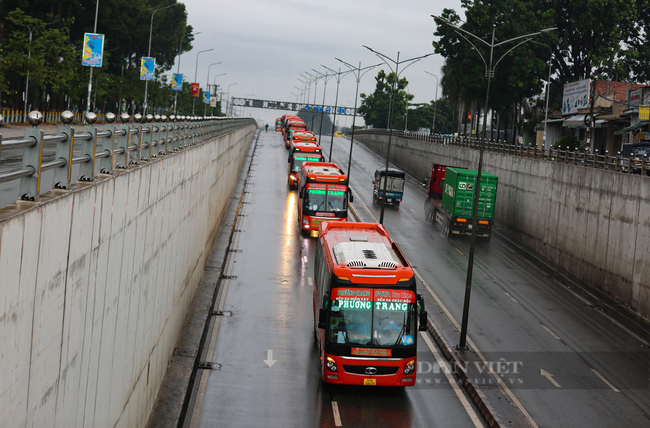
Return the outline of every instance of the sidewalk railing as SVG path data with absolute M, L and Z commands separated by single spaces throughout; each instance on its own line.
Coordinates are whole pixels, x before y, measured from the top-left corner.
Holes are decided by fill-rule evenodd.
M 0 113 L 4 119 L 0 119 L 0 124 L 20 123 L 29 124 L 28 117 L 29 112 L 13 109 L 8 109 L 4 108 Z M 56 123 L 61 122 L 62 111 L 49 111 L 45 112 L 41 112 L 44 118 L 43 123 Z M 84 122 L 84 113 L 73 113 L 73 122 L 81 123 Z M 102 113 L 96 113 L 97 121 L 101 122 L 105 122 L 105 115 Z
M 117 116 L 111 113 L 105 115 L 106 124 L 101 131 L 94 124 L 98 118 L 95 113 L 87 113 L 84 118 L 86 124 L 80 133 L 75 131 L 70 124 L 77 119 L 75 114 L 67 110 L 60 114 L 60 119 L 63 124 L 59 126 L 56 133 L 46 135 L 40 127 L 44 120 L 44 115 L 37 111 L 33 111 L 28 114 L 28 120 L 31 127 L 26 129 L 23 137 L 3 140 L 0 133 L 0 156 L 3 149 L 23 148 L 22 166 L 14 170 L 0 173 L 0 183 L 20 179 L 20 200 L 37 201 L 41 192 L 42 171 L 54 169 L 53 189 L 69 189 L 72 180 L 72 165 L 80 163 L 78 181 L 93 181 L 97 167 L 100 175 L 111 174 L 116 170 L 127 169 L 129 165 L 136 165 L 160 157 L 165 156 L 243 127 L 257 124 L 252 118 L 196 117 L 147 115 L 146 119 L 138 113 L 131 118 L 127 113 L 119 116 L 120 123 L 116 123 Z M 44 143 L 56 142 L 54 160 L 43 162 L 43 153 Z M 75 144 L 81 155 L 73 157 Z M 4 120 L 0 114 L 0 123 Z
M 509 155 L 577 165 L 580 166 L 607 170 L 624 173 L 633 173 L 645 175 L 650 175 L 650 163 L 647 155 L 640 155 L 628 158 L 622 157 L 620 152 L 612 155 L 607 150 L 603 153 L 586 151 L 572 151 L 568 149 L 547 149 L 534 146 L 524 146 L 520 144 L 510 144 L 503 140 L 484 139 L 484 151 L 500 153 Z M 432 135 L 415 132 L 392 130 L 393 137 L 427 142 L 433 144 L 447 145 L 465 147 L 478 150 L 483 139 L 478 137 L 458 136 L 451 136 L 436 134 Z M 355 130 L 355 135 L 389 135 L 389 129 L 368 129 L 366 130 Z

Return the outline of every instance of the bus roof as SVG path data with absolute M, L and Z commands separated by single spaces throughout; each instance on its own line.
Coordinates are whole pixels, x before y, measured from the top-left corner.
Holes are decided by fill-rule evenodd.
M 338 182 L 347 181 L 347 177 L 341 168 L 334 163 L 318 162 L 303 162 L 302 167 L 302 171 L 304 176 L 312 180 L 318 181 L 321 180 L 329 182 L 335 181 Z
M 301 153 L 305 152 L 306 153 L 322 153 L 321 147 L 314 143 L 310 142 L 293 142 L 290 150 L 292 154 Z
M 390 238 L 384 227 L 377 223 L 343 222 L 323 222 L 320 227 L 320 237 L 321 243 L 332 265 L 332 273 L 338 276 L 340 280 L 348 280 L 354 284 L 396 285 L 403 282 L 405 287 L 414 274 L 408 262 L 397 245 Z

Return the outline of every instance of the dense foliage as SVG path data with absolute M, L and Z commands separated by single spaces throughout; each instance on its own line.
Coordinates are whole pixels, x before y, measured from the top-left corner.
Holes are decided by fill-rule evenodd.
M 44 111 L 68 109 L 85 112 L 86 107 L 90 68 L 80 65 L 84 33 L 93 31 L 97 1 L 89 0 L 6 0 L 0 2 L 0 100 L 3 108 L 23 109 L 23 95 L 29 70 L 29 92 L 27 96 L 27 106 Z M 103 66 L 93 69 L 91 110 L 101 112 L 126 110 L 131 113 L 142 110 L 145 82 L 140 79 L 140 59 L 148 54 L 151 17 L 154 12 L 151 48 L 151 56 L 156 58 L 156 79 L 148 84 L 149 112 L 170 113 L 175 98 L 169 82 L 172 67 L 179 54 L 192 49 L 193 29 L 188 25 L 185 5 L 174 0 L 105 0 L 99 2 L 97 33 L 105 35 Z M 191 114 L 193 101 L 188 82 L 177 96 L 178 114 Z M 204 107 L 198 100 L 196 114 L 202 114 Z M 156 11 L 170 5 L 175 6 Z

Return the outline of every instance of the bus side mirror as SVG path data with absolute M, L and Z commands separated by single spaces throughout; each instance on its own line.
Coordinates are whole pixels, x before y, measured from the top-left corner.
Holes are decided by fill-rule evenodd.
M 428 318 L 428 314 L 425 308 L 424 300 L 421 294 L 418 294 L 418 302 L 420 307 L 419 322 L 419 326 L 418 330 L 421 331 L 425 331 L 427 330 Z
M 353 193 L 349 193 L 349 201 L 350 203 L 354 202 L 354 198 L 352 194 Z
M 319 313 L 318 327 L 319 329 L 323 329 L 326 327 L 326 323 L 327 311 L 325 308 L 320 308 Z

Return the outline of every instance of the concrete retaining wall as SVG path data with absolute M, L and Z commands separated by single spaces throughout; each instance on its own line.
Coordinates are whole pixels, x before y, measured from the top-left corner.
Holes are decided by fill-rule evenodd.
M 70 192 L 58 191 L 45 195 L 38 206 L 15 206 L 0 210 L 0 414 L 2 427 L 144 427 L 151 409 L 208 255 L 256 128 L 250 125 L 210 141 L 132 168 L 118 175 L 75 186 Z
M 598 294 L 613 299 L 646 321 L 650 321 L 650 178 L 514 156 L 484 152 L 484 169 L 500 178 L 495 220 L 505 233 Z M 432 163 L 437 163 L 475 168 L 478 164 L 478 150 L 401 138 L 392 138 L 391 161 L 417 178 L 429 177 Z M 388 135 L 362 134 L 356 138 L 377 153 L 385 157 Z

